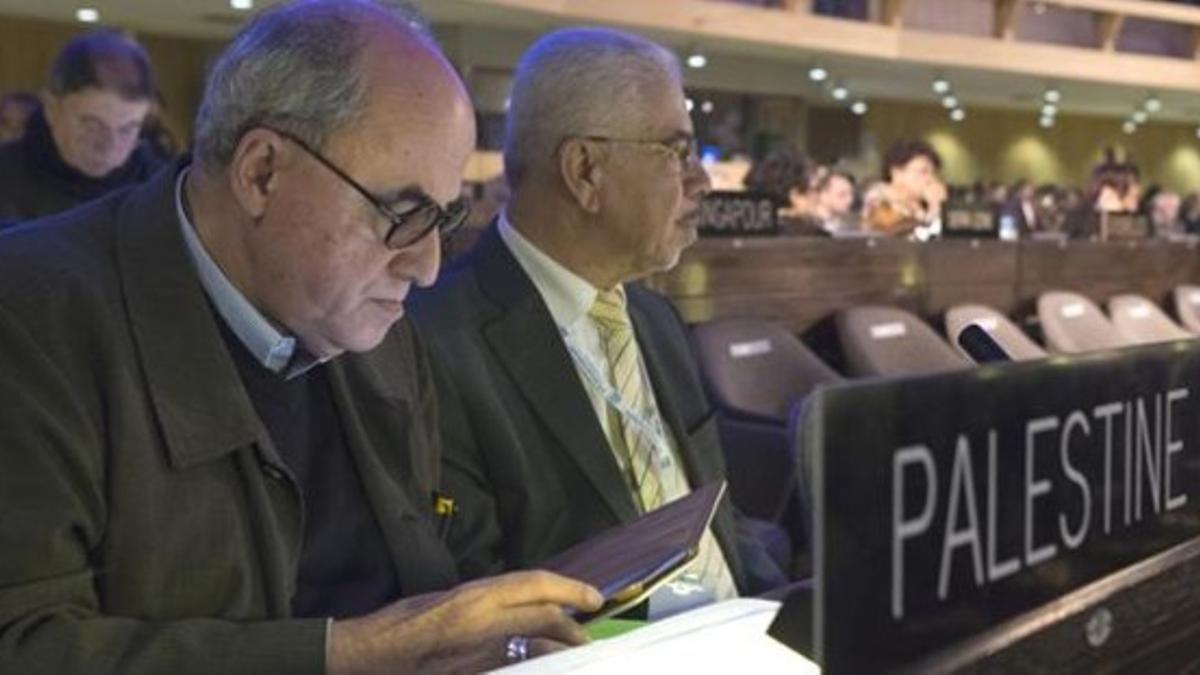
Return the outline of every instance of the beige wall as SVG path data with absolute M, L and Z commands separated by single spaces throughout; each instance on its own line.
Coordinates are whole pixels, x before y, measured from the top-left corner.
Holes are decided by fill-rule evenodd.
M 162 118 L 182 145 L 189 142 L 193 115 L 201 97 L 203 79 L 209 60 L 219 52 L 224 43 L 167 36 L 136 34 L 151 56 L 159 86 L 168 104 Z M 54 57 L 66 41 L 84 29 L 81 25 L 51 22 L 0 15 L 0 93 L 19 88 L 36 92 L 42 87 Z
M 1143 173 L 1143 184 L 1158 183 L 1169 189 L 1186 192 L 1200 190 L 1200 145 L 1193 125 L 1152 122 L 1131 136 L 1123 133 L 1118 119 L 1063 114 L 1052 129 L 1040 129 L 1035 110 L 968 110 L 967 120 L 954 124 L 939 106 L 875 101 L 866 116 L 863 148 L 868 157 L 881 155 L 892 142 L 902 138 L 920 137 L 931 143 L 942 155 L 945 178 L 954 183 L 966 183 L 979 179 L 1011 181 L 1024 178 L 1039 182 L 1082 184 L 1109 145 L 1129 152 Z

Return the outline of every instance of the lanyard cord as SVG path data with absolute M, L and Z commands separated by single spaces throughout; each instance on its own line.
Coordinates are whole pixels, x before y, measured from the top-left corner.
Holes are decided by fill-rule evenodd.
M 632 423 L 641 433 L 649 438 L 654 451 L 656 463 L 660 469 L 669 468 L 673 462 L 672 453 L 666 439 L 666 435 L 659 415 L 649 419 L 633 410 L 621 400 L 618 393 L 601 374 L 600 370 L 591 358 L 581 352 L 573 343 L 564 328 L 561 332 L 565 344 L 572 358 L 584 373 L 584 377 L 618 415 Z M 639 365 L 639 378 L 641 374 Z

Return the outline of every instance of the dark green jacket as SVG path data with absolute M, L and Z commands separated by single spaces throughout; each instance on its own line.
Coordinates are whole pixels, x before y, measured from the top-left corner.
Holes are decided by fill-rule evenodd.
M 326 620 L 288 618 L 302 531 L 303 502 L 244 391 L 181 238 L 172 197 L 178 163 L 143 186 L 0 236 L 0 673 L 295 673 L 323 672 Z M 454 582 L 453 562 L 430 526 L 430 495 L 438 477 L 433 398 L 426 357 L 404 321 L 371 353 L 342 356 L 326 365 L 346 437 L 388 544 L 403 589 L 410 594 L 447 587 Z

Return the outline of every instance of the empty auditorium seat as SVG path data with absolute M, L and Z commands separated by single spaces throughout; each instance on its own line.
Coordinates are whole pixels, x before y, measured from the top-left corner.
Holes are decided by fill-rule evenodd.
M 779 326 L 755 319 L 728 319 L 697 324 L 692 328 L 702 369 L 715 402 L 720 408 L 744 417 L 757 417 L 786 424 L 791 402 L 808 394 L 816 385 L 838 381 L 842 379 L 795 336 Z
M 945 327 L 948 340 L 960 353 L 970 358 L 958 343 L 957 336 L 969 325 L 976 324 L 988 332 L 1014 361 L 1033 360 L 1046 357 L 1047 353 L 1004 315 L 991 307 L 975 304 L 963 304 L 950 308 L 945 315 Z
M 1182 327 L 1195 334 L 1200 334 L 1200 286 L 1190 285 L 1182 285 L 1175 288 L 1173 295 L 1175 314 Z
M 936 373 L 963 368 L 973 364 L 949 345 L 929 326 L 915 315 L 897 308 L 877 306 L 866 306 L 841 310 L 836 316 L 837 331 L 848 373 L 855 376 L 897 376 Z
M 1145 344 L 1194 338 L 1194 336 L 1172 321 L 1160 307 L 1143 296 L 1135 294 L 1125 294 L 1111 297 L 1107 303 L 1109 318 L 1123 338 L 1134 344 Z
M 1046 344 L 1050 351 L 1069 354 L 1098 350 L 1119 348 L 1133 343 L 1124 338 L 1091 300 L 1077 293 L 1062 291 L 1048 291 L 1039 296 L 1037 303 L 1037 312 Z
M 744 319 L 727 319 L 694 325 L 692 333 L 705 384 L 718 410 L 718 426 L 726 460 L 731 499 L 744 514 L 781 523 L 790 533 L 794 550 L 801 551 L 807 547 L 807 517 L 801 513 L 796 480 L 797 466 L 786 430 L 791 406 L 821 384 L 839 382 L 842 378 L 809 350 L 797 337 L 780 327 L 760 320 Z

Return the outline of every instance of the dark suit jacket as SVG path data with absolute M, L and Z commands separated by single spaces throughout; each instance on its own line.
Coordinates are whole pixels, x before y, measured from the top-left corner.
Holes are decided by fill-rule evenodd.
M 424 335 L 434 357 L 442 419 L 444 488 L 460 505 L 448 539 L 464 577 L 477 577 L 512 568 L 529 568 L 591 535 L 638 516 L 636 506 L 552 317 L 534 285 L 505 246 L 493 224 L 470 253 L 442 275 L 435 288 L 419 294 L 409 306 L 414 323 Z M 722 478 L 725 472 L 713 410 L 703 391 L 684 327 L 666 298 L 635 286 L 627 286 L 628 308 L 662 416 L 676 439 L 689 482 L 696 487 Z M 740 590 L 749 589 L 730 507 L 726 500 L 715 521 L 715 532 Z
M 180 235 L 173 197 L 178 164 L 140 187 L 0 236 L 0 543 L 0 673 L 324 673 L 326 620 L 288 618 L 301 541 L 302 498 L 247 397 Z M 325 365 L 347 441 L 406 593 L 445 588 L 455 581 L 453 560 L 432 529 L 429 498 L 438 472 L 431 376 L 423 350 L 403 322 L 373 352 L 340 357 Z

